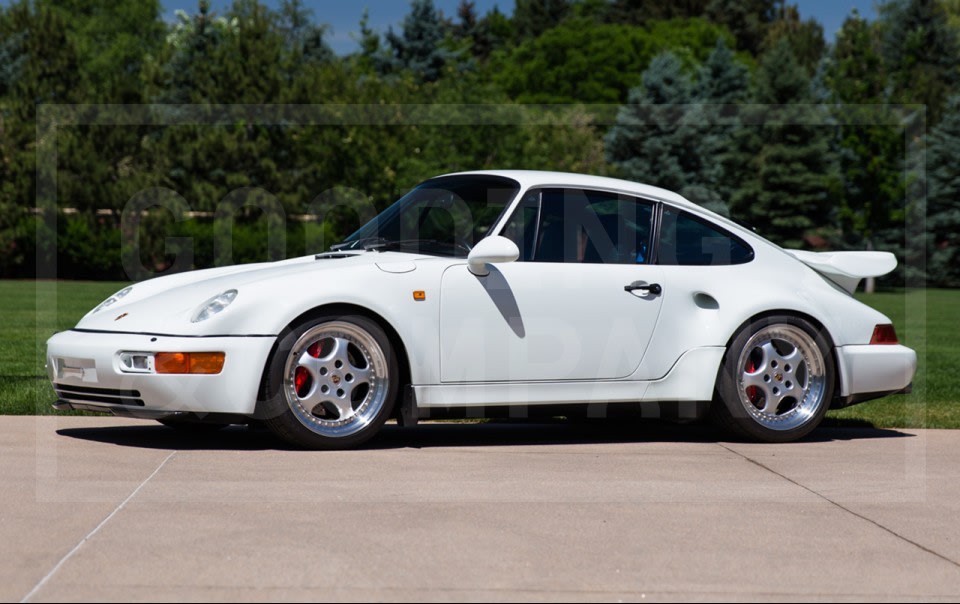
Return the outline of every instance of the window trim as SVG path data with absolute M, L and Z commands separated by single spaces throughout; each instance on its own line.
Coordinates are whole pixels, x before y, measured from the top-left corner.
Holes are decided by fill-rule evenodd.
M 682 208 L 660 201 L 656 213 L 657 218 L 656 231 L 656 246 L 653 259 L 658 266 L 694 266 L 698 267 L 709 266 L 738 266 L 748 264 L 754 261 L 756 257 L 756 253 L 753 247 L 747 241 L 723 227 L 708 219 Z M 663 222 L 662 215 L 665 206 L 677 212 L 679 217 L 684 215 L 734 241 L 748 250 L 749 258 L 743 262 L 733 262 L 725 264 L 661 264 L 660 259 L 661 230 Z
M 655 245 L 659 245 L 659 216 L 661 201 L 620 190 L 572 185 L 552 184 L 554 185 L 534 185 L 518 194 L 509 212 L 503 218 L 497 233 L 501 236 L 516 213 L 521 210 L 525 197 L 531 193 L 537 193 L 537 212 L 535 234 L 534 258 L 525 262 L 543 262 L 536 259 L 537 255 L 542 216 L 543 194 L 545 190 L 575 190 L 586 194 L 593 193 L 605 195 L 616 195 L 618 199 L 624 198 L 632 200 L 638 203 L 645 203 L 651 206 L 650 226 L 647 244 L 649 250 L 653 250 Z M 648 266 L 654 264 L 656 252 L 652 251 L 643 263 L 624 264 L 615 264 L 621 266 Z

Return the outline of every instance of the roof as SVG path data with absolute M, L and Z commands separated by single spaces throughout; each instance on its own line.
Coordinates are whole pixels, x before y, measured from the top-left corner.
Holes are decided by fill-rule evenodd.
M 448 174 L 444 176 L 474 174 L 493 175 L 506 177 L 518 181 L 523 189 L 533 186 L 572 186 L 590 188 L 610 189 L 669 202 L 682 206 L 700 209 L 700 206 L 696 205 L 675 192 L 654 186 L 621 179 L 573 173 L 546 171 L 520 170 L 484 170 Z

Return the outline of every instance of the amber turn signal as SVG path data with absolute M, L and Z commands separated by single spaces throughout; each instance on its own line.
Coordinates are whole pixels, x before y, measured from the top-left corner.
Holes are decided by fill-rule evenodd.
M 161 352 L 154 355 L 154 364 L 156 372 L 162 374 L 217 374 L 221 372 L 224 362 L 225 356 L 224 352 L 203 352 L 183 353 Z

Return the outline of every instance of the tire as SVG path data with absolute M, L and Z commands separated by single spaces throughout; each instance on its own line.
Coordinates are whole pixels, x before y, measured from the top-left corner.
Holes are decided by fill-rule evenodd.
M 388 336 L 380 325 L 365 316 L 336 314 L 316 317 L 293 327 L 280 340 L 269 362 L 264 384 L 265 408 L 271 410 L 263 422 L 277 436 L 296 446 L 313 449 L 344 449 L 358 446 L 373 437 L 391 415 L 397 395 L 399 374 L 397 359 Z
M 711 415 L 720 426 L 740 437 L 763 442 L 788 442 L 802 438 L 818 426 L 830 406 L 835 382 L 835 366 L 826 334 L 804 319 L 787 315 L 776 315 L 755 320 L 740 330 L 734 338 L 723 360 L 717 387 L 718 399 L 711 406 Z

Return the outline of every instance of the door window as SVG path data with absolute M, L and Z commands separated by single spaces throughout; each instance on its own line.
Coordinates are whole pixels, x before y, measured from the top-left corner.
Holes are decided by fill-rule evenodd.
M 521 252 L 519 261 L 612 264 L 643 264 L 649 262 L 649 254 L 653 204 L 636 198 L 615 193 L 570 189 L 543 189 L 528 193 L 509 220 L 502 234 L 516 243 Z

